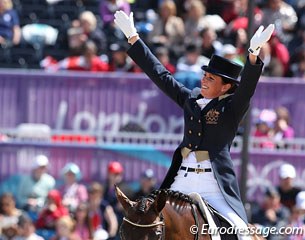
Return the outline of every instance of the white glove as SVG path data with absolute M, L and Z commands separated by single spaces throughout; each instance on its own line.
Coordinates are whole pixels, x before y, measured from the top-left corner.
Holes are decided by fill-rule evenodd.
M 274 24 L 270 24 L 263 32 L 264 27 L 261 25 L 258 30 L 257 30 L 253 36 L 250 41 L 250 46 L 248 50 L 251 54 L 258 56 L 261 48 L 270 38 L 274 30 Z
M 130 38 L 138 35 L 137 32 L 137 31 L 134 25 L 133 14 L 133 12 L 131 12 L 129 16 L 123 11 L 121 9 L 120 11 L 116 11 L 116 12 L 114 15 L 115 19 L 114 20 L 115 24 L 119 27 L 126 37 L 127 39 L 131 39 Z

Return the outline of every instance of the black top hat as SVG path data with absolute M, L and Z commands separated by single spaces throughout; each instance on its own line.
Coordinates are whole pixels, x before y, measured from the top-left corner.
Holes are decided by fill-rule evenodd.
M 205 65 L 201 67 L 204 71 L 220 76 L 234 82 L 235 83 L 239 83 L 239 82 L 238 78 L 241 72 L 243 67 L 240 65 L 232 61 L 217 55 L 213 55 L 207 67 L 206 65 Z

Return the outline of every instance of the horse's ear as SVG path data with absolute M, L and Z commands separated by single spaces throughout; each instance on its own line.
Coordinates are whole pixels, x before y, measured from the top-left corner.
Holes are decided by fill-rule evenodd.
M 161 212 L 165 205 L 167 200 L 167 196 L 165 191 L 160 191 L 160 192 L 156 198 L 154 202 L 154 207 L 155 209 L 158 213 Z
M 122 206 L 125 212 L 125 214 L 128 210 L 130 208 L 134 206 L 135 202 L 131 201 L 119 188 L 119 187 L 115 185 L 115 189 L 117 198 L 119 202 Z

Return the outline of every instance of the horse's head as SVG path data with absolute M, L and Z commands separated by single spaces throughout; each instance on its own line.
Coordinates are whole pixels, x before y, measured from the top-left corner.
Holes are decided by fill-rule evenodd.
M 116 192 L 118 201 L 120 202 L 124 210 L 125 216 L 122 223 L 120 227 L 120 236 L 122 240 L 135 240 L 133 239 L 142 240 L 140 239 L 159 240 L 164 239 L 164 231 L 165 225 L 161 211 L 164 207 L 166 202 L 166 193 L 162 191 L 158 192 L 158 193 L 155 199 L 151 198 L 143 198 L 139 200 L 135 201 L 130 201 L 126 195 L 116 186 Z

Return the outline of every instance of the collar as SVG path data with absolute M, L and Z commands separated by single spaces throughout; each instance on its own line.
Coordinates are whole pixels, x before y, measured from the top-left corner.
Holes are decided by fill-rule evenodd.
M 233 95 L 231 94 L 225 94 L 218 97 L 218 99 L 219 101 L 227 97 Z
M 197 103 L 200 107 L 202 110 L 212 99 L 201 98 L 196 100 Z

